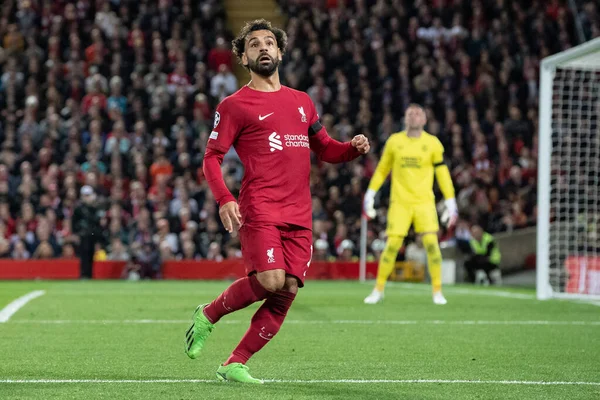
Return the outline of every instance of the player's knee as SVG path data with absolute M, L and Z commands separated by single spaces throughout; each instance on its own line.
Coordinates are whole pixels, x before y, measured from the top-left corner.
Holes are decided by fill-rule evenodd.
M 399 236 L 391 236 L 387 239 L 384 251 L 385 252 L 391 254 L 396 255 L 402 246 L 404 237 Z
M 267 290 L 271 292 L 275 292 L 282 289 L 286 283 L 286 278 L 284 270 L 270 270 L 257 273 L 257 278 L 260 284 Z
M 296 277 L 287 275 L 285 279 L 285 283 L 283 289 L 281 290 L 295 294 L 298 292 L 299 286 L 298 280 Z
M 434 255 L 440 253 L 440 250 L 438 241 L 437 234 L 433 233 L 425 233 L 422 237 L 423 244 L 427 253 L 430 255 Z

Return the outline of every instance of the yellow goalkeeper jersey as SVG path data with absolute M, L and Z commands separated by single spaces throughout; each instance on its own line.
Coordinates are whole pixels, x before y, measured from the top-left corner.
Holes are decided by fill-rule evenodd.
M 410 204 L 430 202 L 434 201 L 433 185 L 434 171 L 445 199 L 454 198 L 454 190 L 448 169 L 444 163 L 444 148 L 438 138 L 424 131 L 419 138 L 408 137 L 405 130 L 391 135 L 385 145 L 381 159 L 369 184 L 369 189 L 377 192 L 384 182 L 391 170 L 391 204 L 398 203 Z

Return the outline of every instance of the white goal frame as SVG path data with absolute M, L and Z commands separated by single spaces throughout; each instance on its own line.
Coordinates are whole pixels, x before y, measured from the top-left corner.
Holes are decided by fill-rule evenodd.
M 553 82 L 557 68 L 584 70 L 594 69 L 600 71 L 600 38 L 595 39 L 542 60 L 540 72 L 539 122 L 538 187 L 537 251 L 536 264 L 536 284 L 537 298 L 541 300 L 553 298 L 562 298 L 595 300 L 600 299 L 600 295 L 569 293 L 558 292 L 553 290 L 550 280 L 550 238 L 551 166 L 552 138 L 553 93 Z

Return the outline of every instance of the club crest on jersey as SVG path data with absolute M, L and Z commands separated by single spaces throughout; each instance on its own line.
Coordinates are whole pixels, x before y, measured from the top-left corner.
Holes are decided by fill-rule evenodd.
M 213 129 L 217 127 L 220 121 L 220 114 L 219 112 L 215 112 L 214 121 Z
M 274 248 L 269 248 L 271 249 L 268 249 L 266 253 L 267 253 L 267 259 L 268 257 L 267 263 L 273 263 L 275 262 L 274 253 Z
M 307 123 L 307 117 L 304 110 L 302 106 L 298 108 L 298 110 L 301 115 L 301 121 L 305 123 Z

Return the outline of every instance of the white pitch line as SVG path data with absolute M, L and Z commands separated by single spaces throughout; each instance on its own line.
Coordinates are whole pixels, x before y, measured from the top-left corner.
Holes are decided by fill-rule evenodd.
M 30 301 L 45 294 L 45 291 L 41 290 L 37 290 L 29 293 L 16 299 L 10 303 L 0 311 L 0 323 L 4 323 L 8 321 L 16 312 L 24 306 Z
M 559 325 L 574 326 L 600 326 L 600 321 L 579 321 L 525 320 L 459 320 L 455 321 L 447 320 L 287 320 L 284 324 L 313 325 L 418 325 L 505 325 L 554 326 Z M 139 320 L 15 320 L 11 323 L 34 324 L 188 324 L 191 320 L 161 320 L 141 319 Z M 220 324 L 248 324 L 249 320 L 222 320 Z
M 593 386 L 600 386 L 600 382 L 564 381 L 530 381 L 508 380 L 453 380 L 431 379 L 398 380 L 386 379 L 377 379 L 373 380 L 363 379 L 350 379 L 312 380 L 263 380 L 267 383 L 294 383 L 305 384 L 328 383 L 351 384 L 377 384 L 381 383 L 400 384 L 468 384 L 513 385 L 571 385 L 578 386 L 582 385 Z M 220 383 L 216 380 L 196 379 L 158 379 L 146 380 L 142 379 L 138 380 L 127 379 L 119 380 L 87 379 L 3 379 L 0 383 L 31 384 L 72 383 L 77 384 L 86 383 L 97 384 L 125 384 L 132 383 L 136 384 L 147 383 Z
M 488 291 L 472 290 L 465 288 L 452 288 L 448 293 L 455 294 L 461 294 L 478 295 L 489 296 L 510 298 L 519 299 L 535 299 L 535 295 L 529 294 L 509 292 L 508 291 L 490 290 Z

